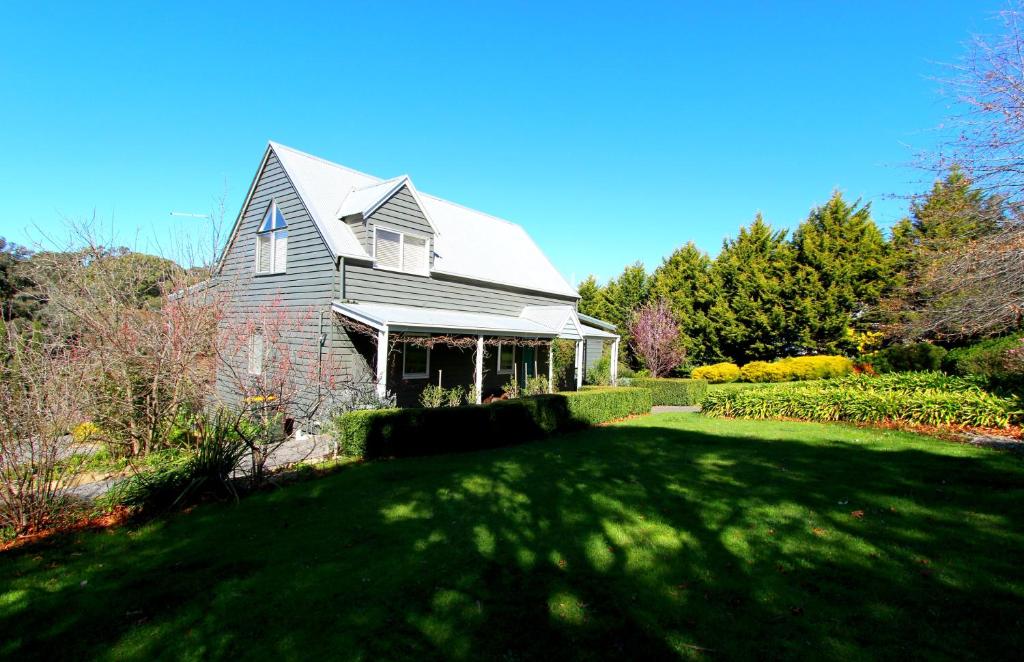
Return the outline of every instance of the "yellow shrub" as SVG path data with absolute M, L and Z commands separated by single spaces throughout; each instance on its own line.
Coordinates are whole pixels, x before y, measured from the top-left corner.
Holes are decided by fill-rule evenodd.
M 77 425 L 72 431 L 72 437 L 75 443 L 82 444 L 97 440 L 100 434 L 100 428 L 94 423 L 90 421 L 86 421 Z
M 770 363 L 762 361 L 757 361 L 746 364 L 741 370 L 742 380 L 752 382 L 774 382 L 822 379 L 842 376 L 852 372 L 852 361 L 846 357 L 838 356 L 805 356 L 786 358 Z
M 694 379 L 704 379 L 711 383 L 722 383 L 733 382 L 740 378 L 740 369 L 736 364 L 724 362 L 711 365 L 698 367 L 692 371 L 691 376 Z

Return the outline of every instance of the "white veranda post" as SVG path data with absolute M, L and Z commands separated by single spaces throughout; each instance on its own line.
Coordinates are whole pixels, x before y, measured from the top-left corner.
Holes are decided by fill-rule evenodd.
M 554 393 L 553 377 L 554 340 L 549 345 L 548 368 L 548 393 Z
M 584 362 L 583 353 L 583 341 L 581 340 L 576 342 L 575 347 L 575 362 L 576 384 L 577 389 L 581 388 L 583 381 L 583 366 Z
M 482 404 L 482 386 L 483 372 L 484 338 L 481 334 L 477 340 L 477 344 L 475 368 L 475 394 L 476 404 Z
M 612 344 L 611 355 L 611 381 L 613 385 L 617 385 L 618 377 L 618 359 L 620 338 L 616 337 Z
M 387 396 L 387 378 L 388 338 L 388 329 L 386 327 L 378 331 L 377 338 L 377 354 L 376 377 L 376 383 L 377 395 L 382 399 Z

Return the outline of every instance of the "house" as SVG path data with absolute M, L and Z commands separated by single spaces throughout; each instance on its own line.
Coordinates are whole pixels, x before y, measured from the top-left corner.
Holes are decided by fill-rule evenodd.
M 612 325 L 577 314 L 578 295 L 520 226 L 419 191 L 407 174 L 383 180 L 273 142 L 267 147 L 220 260 L 217 282 L 233 284 L 228 322 L 271 302 L 284 311 L 308 311 L 281 342 L 284 350 L 294 352 L 294 369 L 320 375 L 326 370 L 337 385 L 367 384 L 381 398 L 393 399 L 400 406 L 415 405 L 426 384 L 471 388 L 477 402 L 501 392 L 511 379 L 521 384 L 534 375 L 552 376 L 552 342 L 558 337 L 576 342 L 573 382 L 578 386 L 604 346 L 612 346 L 615 358 L 619 340 Z M 234 357 L 232 369 L 218 371 L 218 392 L 226 399 L 239 397 L 237 385 L 226 373 L 260 376 L 268 348 L 259 327 L 251 328 L 245 355 Z

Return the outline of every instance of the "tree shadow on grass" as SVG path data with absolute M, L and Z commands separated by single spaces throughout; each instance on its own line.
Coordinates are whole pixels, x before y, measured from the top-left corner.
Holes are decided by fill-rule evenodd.
M 765 440 L 708 431 L 680 430 L 652 419 L 646 424 L 600 428 L 517 448 L 356 466 L 332 477 L 252 498 L 237 506 L 216 505 L 135 530 L 83 535 L 74 543 L 0 556 L 0 619 L 0 656 L 75 657 L 421 658 L 582 659 L 720 656 L 771 658 L 1010 658 L 1020 649 L 1024 580 L 1020 567 L 1024 471 L 1015 459 L 992 452 L 949 453 L 917 443 L 903 447 L 856 443 L 856 431 L 792 426 L 792 436 Z M 836 438 L 808 443 L 799 434 L 814 429 Z

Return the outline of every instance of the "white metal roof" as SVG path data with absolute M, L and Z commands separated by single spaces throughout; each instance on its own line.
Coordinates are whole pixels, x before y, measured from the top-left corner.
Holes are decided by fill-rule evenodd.
M 466 312 L 443 309 L 424 308 L 376 303 L 348 303 L 335 301 L 332 305 L 334 311 L 377 329 L 387 328 L 396 331 L 453 332 L 474 332 L 486 335 L 500 335 L 542 337 L 566 336 L 561 331 L 561 327 L 550 326 L 538 320 L 536 314 L 532 317 Z M 559 309 L 565 306 L 552 306 Z
M 582 333 L 583 337 L 588 338 L 617 339 L 619 336 L 615 334 L 596 328 L 585 325 L 582 325 Z
M 425 215 L 435 230 L 434 246 L 435 256 L 433 272 L 577 298 L 578 293 L 557 270 L 520 225 L 426 194 L 416 193 L 408 176 L 385 181 L 271 141 L 270 146 L 282 164 L 335 255 L 364 259 L 371 259 L 347 224 L 339 220 L 343 214 L 361 213 L 379 203 L 383 194 L 396 192 L 400 180 L 407 183 L 422 206 Z

